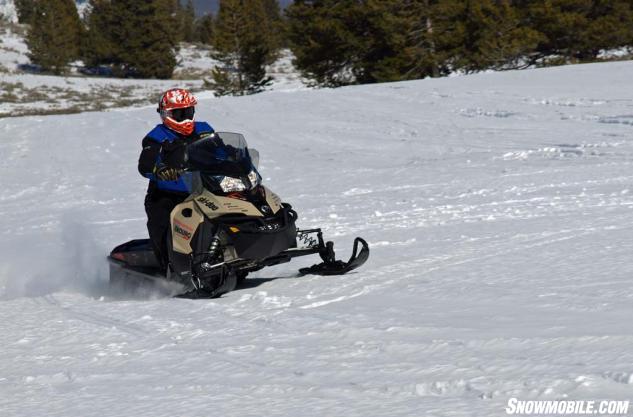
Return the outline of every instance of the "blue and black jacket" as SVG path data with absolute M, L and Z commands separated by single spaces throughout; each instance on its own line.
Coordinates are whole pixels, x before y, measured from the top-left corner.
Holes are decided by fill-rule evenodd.
M 141 175 L 142 175 L 150 180 L 148 193 L 160 192 L 175 193 L 185 195 L 189 193 L 185 183 L 182 178 L 176 181 L 166 181 L 160 180 L 154 176 L 154 168 L 160 163 L 170 165 L 170 156 L 176 153 L 186 145 L 214 134 L 214 130 L 207 122 L 195 122 L 195 127 L 193 132 L 190 136 L 185 136 L 173 131 L 162 124 L 158 125 L 146 135 L 142 142 L 143 149 L 139 158 L 138 169 Z

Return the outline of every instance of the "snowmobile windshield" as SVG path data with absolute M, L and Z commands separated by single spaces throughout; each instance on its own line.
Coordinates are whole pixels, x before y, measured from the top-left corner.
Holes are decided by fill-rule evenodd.
M 197 141 L 187 147 L 186 155 L 187 165 L 190 171 L 199 171 L 207 174 L 237 177 L 247 176 L 253 169 L 254 165 L 249 152 L 246 141 L 243 135 L 235 133 L 222 132 L 218 132 L 213 136 Z

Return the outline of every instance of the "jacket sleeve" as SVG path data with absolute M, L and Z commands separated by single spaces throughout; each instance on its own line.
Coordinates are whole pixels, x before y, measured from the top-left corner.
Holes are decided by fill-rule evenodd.
M 143 148 L 139 158 L 138 166 L 138 170 L 141 175 L 145 177 L 150 179 L 154 179 L 153 171 L 157 160 L 161 152 L 161 144 L 153 140 L 148 137 L 145 137 L 142 142 L 142 146 Z

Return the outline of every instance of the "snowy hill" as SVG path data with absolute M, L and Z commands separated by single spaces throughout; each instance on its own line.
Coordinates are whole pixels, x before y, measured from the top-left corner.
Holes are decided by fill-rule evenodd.
M 255 272 L 248 287 L 216 300 L 187 300 L 159 298 L 119 299 L 109 296 L 104 256 L 117 243 L 145 235 L 144 180 L 135 172 L 141 137 L 158 121 L 153 107 L 73 115 L 1 119 L 0 209 L 4 221 L 0 243 L 0 314 L 3 319 L 0 394 L 3 416 L 311 416 L 503 416 L 508 399 L 630 399 L 633 380 L 632 286 L 633 218 L 633 86 L 630 82 L 633 62 L 618 62 L 325 90 L 268 93 L 242 98 L 201 98 L 198 115 L 221 130 L 241 131 L 261 153 L 264 181 L 297 208 L 301 227 L 322 226 L 344 258 L 355 235 L 366 237 L 373 251 L 363 269 L 344 277 L 296 277 L 295 271 L 310 260 Z

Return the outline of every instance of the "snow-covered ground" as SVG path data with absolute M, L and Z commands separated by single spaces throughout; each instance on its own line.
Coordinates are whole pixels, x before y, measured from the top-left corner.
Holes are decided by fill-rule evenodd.
M 0 232 L 0 347 L 0 413 L 3 417 L 44 416 L 503 416 L 508 399 L 630 399 L 633 395 L 633 260 L 633 107 L 632 62 L 618 62 L 325 90 L 268 93 L 242 98 L 202 98 L 197 114 L 220 130 L 241 131 L 262 155 L 261 170 L 267 183 L 298 210 L 302 227 L 322 226 L 345 258 L 355 235 L 366 237 L 373 254 L 364 268 L 344 277 L 296 277 L 295 271 L 311 259 L 253 273 L 248 286 L 216 300 L 165 299 L 158 296 L 114 298 L 108 291 L 105 256 L 115 244 L 146 234 L 143 204 L 145 181 L 135 172 L 141 137 L 158 121 L 153 107 L 61 116 L 0 119 L 0 179 L 0 208 L 4 226 Z
M 0 19 L 3 19 L 9 22 L 16 23 L 18 22 L 18 17 L 16 8 L 13 0 L 0 0 Z
M 177 57 L 178 64 L 174 72 L 174 79 L 191 80 L 203 80 L 212 81 L 212 71 L 215 66 L 222 66 L 222 64 L 213 58 L 211 47 L 199 44 L 195 44 L 181 43 Z M 294 57 L 292 53 L 289 49 L 282 49 L 273 63 L 266 68 L 267 75 L 272 78 L 272 82 L 266 89 L 269 91 L 294 91 L 307 89 L 308 80 L 302 78 L 299 72 L 292 63 Z

